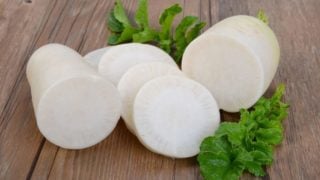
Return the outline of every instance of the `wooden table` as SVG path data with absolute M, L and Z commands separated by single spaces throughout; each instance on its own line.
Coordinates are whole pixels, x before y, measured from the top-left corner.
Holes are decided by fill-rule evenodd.
M 119 123 L 115 131 L 106 139 L 94 147 L 78 151 L 64 150 L 46 141 L 37 129 L 30 94 L 30 89 L 25 76 L 25 65 L 33 51 L 44 44 L 55 42 L 65 44 L 84 54 L 96 48 L 105 46 L 108 34 L 105 23 L 107 13 L 113 7 L 113 1 L 109 0 L 0 0 L 0 174 L 0 179 L 76 179 L 128 179 L 132 180 L 153 179 L 165 180 L 170 179 L 201 179 L 195 158 L 176 160 L 160 156 L 152 153 L 142 146 L 138 141 L 126 128 L 123 122 Z M 226 17 L 239 14 L 255 15 L 260 8 L 264 9 L 270 18 L 270 25 L 275 32 L 280 42 L 281 48 L 281 62 L 274 81 L 266 94 L 270 95 L 278 83 L 282 82 L 287 85 L 287 92 L 284 99 L 291 104 L 289 116 L 285 122 L 285 139 L 281 146 L 277 147 L 275 153 L 275 160 L 272 166 L 267 168 L 268 175 L 262 179 L 286 180 L 303 179 L 310 180 L 319 179 L 320 153 L 320 89 L 320 0 L 199 0 L 150 0 L 149 5 L 152 25 L 157 26 L 159 14 L 164 8 L 179 2 L 184 8 L 184 15 L 196 15 L 208 23 L 207 28 L 211 25 Z M 136 1 L 130 0 L 123 0 L 125 7 L 131 11 L 131 17 L 136 5 Z M 233 115 L 222 113 L 223 120 L 238 118 L 237 114 Z M 256 179 L 246 173 L 241 179 Z

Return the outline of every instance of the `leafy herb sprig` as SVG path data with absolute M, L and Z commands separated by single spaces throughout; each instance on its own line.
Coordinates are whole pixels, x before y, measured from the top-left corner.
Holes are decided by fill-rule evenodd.
M 245 170 L 257 176 L 265 176 L 264 166 L 272 164 L 273 158 L 273 151 L 274 147 L 282 142 L 283 136 L 283 129 L 282 122 L 288 114 L 288 105 L 281 101 L 285 89 L 284 85 L 279 85 L 279 86 L 274 94 L 270 99 L 262 98 L 257 102 L 251 111 L 243 109 L 240 112 L 240 122 L 223 122 L 213 136 L 204 139 L 200 148 L 200 153 L 197 159 L 200 165 L 201 172 L 205 179 L 210 180 L 229 180 L 238 179 Z
M 135 25 L 130 21 L 120 0 L 116 0 L 115 5 L 108 17 L 107 25 L 112 34 L 110 35 L 108 40 L 108 44 L 113 45 L 129 42 L 150 43 L 154 44 L 162 49 L 171 55 L 175 59 L 178 64 L 180 64 L 183 53 L 188 44 L 199 35 L 201 31 L 206 24 L 205 22 L 201 22 L 198 17 L 192 16 L 187 16 L 183 18 L 176 28 L 174 32 L 172 30 L 172 26 L 175 16 L 182 12 L 180 5 L 176 4 L 164 10 L 159 19 L 159 23 L 161 27 L 160 30 L 157 30 L 151 27 L 150 27 L 148 19 L 148 0 L 139 0 L 138 7 L 135 14 Z

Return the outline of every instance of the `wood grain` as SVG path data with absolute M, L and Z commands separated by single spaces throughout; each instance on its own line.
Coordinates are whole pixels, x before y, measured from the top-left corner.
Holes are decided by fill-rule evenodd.
M 74 151 L 59 148 L 44 139 L 37 128 L 32 106 L 29 87 L 25 75 L 25 64 L 34 50 L 47 43 L 56 42 L 65 44 L 77 50 L 83 55 L 92 50 L 106 45 L 106 39 L 108 35 L 105 24 L 106 13 L 113 7 L 113 0 L 0 0 L 0 130 L 0 179 L 130 179 L 201 179 L 197 163 L 195 158 L 176 160 L 168 158 L 152 153 L 142 146 L 134 135 L 129 132 L 121 120 L 114 132 L 104 141 L 93 147 L 84 150 Z M 167 0 L 161 1 L 149 0 L 150 22 L 153 26 L 158 27 L 158 18 L 161 10 L 177 2 L 184 7 L 184 11 L 175 22 L 187 15 L 196 15 L 208 24 L 207 28 L 222 19 L 232 15 L 243 14 L 255 15 L 261 7 L 267 12 L 270 20 L 270 25 L 275 32 L 279 40 L 281 48 L 281 62 L 276 76 L 266 95 L 270 95 L 278 83 L 283 82 L 288 88 L 284 99 L 290 103 L 290 113 L 285 122 L 285 138 L 283 144 L 276 148 L 275 155 L 275 160 L 272 166 L 267 168 L 268 175 L 262 179 L 317 179 L 320 174 L 318 169 L 320 162 L 320 141 L 318 137 L 320 133 L 320 105 L 318 101 L 320 97 L 320 19 L 320 0 L 263 0 L 259 1 L 253 0 L 244 1 L 240 0 L 227 1 L 221 0 Z M 129 0 L 123 0 L 124 5 L 132 18 L 138 2 Z M 224 120 L 234 120 L 238 118 L 238 114 L 221 113 Z M 246 173 L 241 179 L 257 179 Z

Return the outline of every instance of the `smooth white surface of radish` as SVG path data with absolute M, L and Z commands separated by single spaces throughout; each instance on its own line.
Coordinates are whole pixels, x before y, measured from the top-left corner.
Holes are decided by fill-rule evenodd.
M 97 49 L 88 53 L 84 56 L 84 58 L 92 67 L 97 68 L 101 58 L 106 51 L 107 51 L 112 47 L 108 46 L 110 47 L 106 47 L 98 49 Z
M 100 74 L 111 80 L 114 84 L 118 84 L 119 81 L 122 76 L 129 68 L 133 66 L 141 63 L 152 62 L 161 62 L 173 65 L 173 66 L 177 66 L 174 60 L 165 52 L 161 49 L 151 45 L 136 43 L 130 43 L 114 46 L 103 55 L 100 61 L 98 69 Z
M 80 149 L 88 147 L 98 143 L 109 135 L 116 125 L 119 119 L 121 111 L 121 103 L 119 93 L 114 85 L 97 74 L 97 72 L 87 64 L 79 54 L 70 48 L 59 44 L 50 44 L 42 47 L 35 51 L 31 57 L 27 65 L 27 77 L 31 87 L 32 100 L 35 112 L 37 124 L 42 134 L 51 142 L 61 147 L 69 149 Z
M 142 86 L 147 82 L 157 77 L 168 75 L 184 76 L 182 72 L 176 67 L 171 65 L 159 62 L 154 62 L 150 63 L 145 63 L 133 66 L 123 75 L 119 82 L 118 87 L 122 101 L 122 111 L 121 115 L 127 126 L 130 131 L 134 133 L 133 118 L 133 105 L 136 95 Z
M 218 127 L 220 120 L 219 110 L 216 101 L 206 88 L 193 80 L 182 77 L 174 76 L 162 76 L 154 79 L 148 82 L 141 88 L 136 97 L 134 104 L 134 124 L 136 131 L 136 135 L 145 146 L 152 151 L 170 157 L 181 158 L 192 157 L 199 153 L 199 147 L 202 140 L 206 137 L 213 134 Z
M 182 65 L 182 70 L 186 75 L 207 87 L 216 99 L 221 109 L 231 112 L 236 112 L 243 108 L 249 108 L 262 96 L 270 84 L 276 72 L 279 61 L 280 51 L 278 42 L 273 32 L 266 24 L 254 17 L 240 15 L 225 19 L 213 26 L 202 35 L 189 44 L 183 56 Z

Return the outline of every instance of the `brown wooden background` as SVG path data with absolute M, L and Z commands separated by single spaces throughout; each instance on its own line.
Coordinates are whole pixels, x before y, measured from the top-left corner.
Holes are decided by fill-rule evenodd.
M 115 131 L 101 143 L 91 148 L 78 151 L 65 150 L 57 147 L 45 140 L 37 130 L 30 98 L 30 91 L 25 74 L 25 66 L 28 59 L 34 50 L 43 45 L 50 42 L 58 42 L 69 46 L 84 54 L 96 48 L 105 46 L 107 34 L 105 24 L 106 14 L 113 5 L 113 0 L 0 0 L 0 179 L 76 179 L 128 179 L 132 180 L 153 179 L 182 179 L 201 179 L 195 158 L 176 160 L 154 154 L 145 149 L 138 141 L 125 127 L 123 122 L 119 123 Z M 262 179 L 287 180 L 301 179 L 312 180 L 319 179 L 320 171 L 320 107 L 319 103 L 320 97 L 320 0 L 314 0 L 160 0 L 150 0 L 149 4 L 151 20 L 151 24 L 157 25 L 159 14 L 164 8 L 179 2 L 184 8 L 184 15 L 196 15 L 208 23 L 207 27 L 228 16 L 240 14 L 255 15 L 259 8 L 263 8 L 268 14 L 271 26 L 277 35 L 281 46 L 281 62 L 276 76 L 267 94 L 272 93 L 276 85 L 281 82 L 287 84 L 287 93 L 284 99 L 291 104 L 289 116 L 285 122 L 285 139 L 282 145 L 276 148 L 274 165 L 267 168 L 268 175 Z M 131 11 L 131 17 L 136 5 L 136 0 L 123 0 L 125 7 Z M 223 119 L 232 119 L 238 116 L 223 113 Z M 255 179 L 247 174 L 241 179 Z

